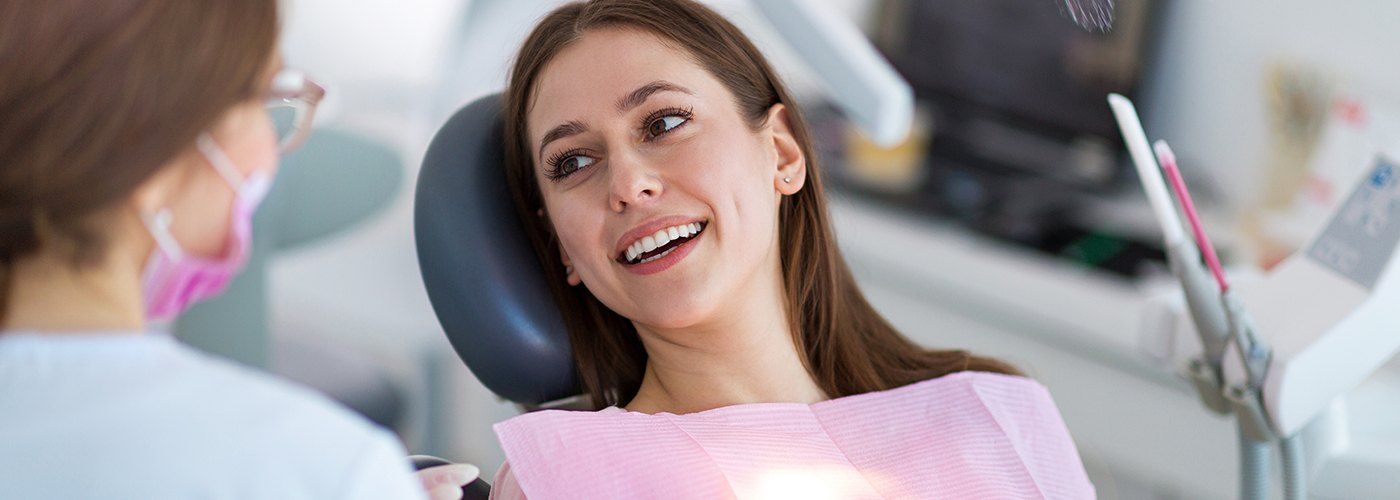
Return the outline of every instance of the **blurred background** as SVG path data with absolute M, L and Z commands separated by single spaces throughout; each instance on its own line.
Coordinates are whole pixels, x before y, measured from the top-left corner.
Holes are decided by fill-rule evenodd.
M 813 122 L 825 170 L 833 182 L 834 215 L 841 244 L 873 303 L 910 337 L 928 346 L 966 348 L 1011 361 L 1051 388 L 1102 498 L 1229 498 L 1237 491 L 1234 423 L 1205 411 L 1178 369 L 1185 353 L 1164 311 L 1175 291 L 1164 263 L 1159 234 L 1103 96 L 1118 91 L 1136 100 L 1149 136 L 1170 140 L 1227 265 L 1246 275 L 1266 270 L 1304 243 L 1373 151 L 1400 146 L 1400 1 L 1321 2 L 1297 0 L 1118 0 L 1114 28 L 1106 34 L 1078 29 L 1051 0 L 836 0 L 820 2 L 857 25 L 914 88 L 917 103 L 913 133 L 902 145 L 878 148 L 833 109 L 826 90 L 751 4 L 740 0 L 713 0 L 709 3 L 741 26 L 781 71 Z M 458 359 L 436 321 L 419 274 L 412 234 L 413 181 L 432 134 L 460 105 L 503 88 L 510 59 L 535 20 L 560 2 L 478 2 L 470 0 L 286 0 L 283 48 L 288 64 L 303 68 L 329 88 L 311 143 L 286 159 L 282 178 L 258 217 L 257 258 L 225 297 L 192 310 L 177 326 L 195 346 L 311 385 L 400 434 L 410 451 L 478 464 L 489 478 L 504 458 L 489 427 L 520 412 L 482 387 Z M 1400 497 L 1400 367 L 1392 365 L 1350 396 L 1352 443 L 1323 467 L 1310 487 L 1318 498 Z

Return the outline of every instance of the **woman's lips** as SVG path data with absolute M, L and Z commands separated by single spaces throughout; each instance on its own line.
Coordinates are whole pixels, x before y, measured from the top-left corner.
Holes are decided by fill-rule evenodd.
M 706 222 L 705 218 L 683 215 L 672 215 L 652 218 L 630 229 L 620 236 L 613 250 L 614 255 L 621 261 L 637 261 L 636 256 L 662 246 L 666 243 L 683 235 L 689 236 L 698 231 Z
M 631 264 L 623 263 L 622 267 L 634 273 L 641 275 L 648 275 L 658 273 L 670 268 L 686 257 L 697 245 L 705 234 L 704 230 L 674 246 L 648 258 L 644 258 L 642 262 Z
M 705 221 L 700 221 L 664 227 L 637 239 L 631 244 L 623 249 L 615 259 L 619 263 L 625 265 L 635 265 L 647 260 L 656 258 L 685 242 L 698 236 L 704 230 L 706 225 Z

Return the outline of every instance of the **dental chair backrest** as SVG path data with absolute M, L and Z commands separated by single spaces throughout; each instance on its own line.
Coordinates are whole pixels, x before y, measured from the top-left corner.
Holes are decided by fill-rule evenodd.
M 420 270 L 438 320 L 460 358 L 483 384 L 502 398 L 530 407 L 579 394 L 571 352 L 562 318 L 546 286 L 545 277 L 513 207 L 505 181 L 500 94 L 494 94 L 476 100 L 455 113 L 434 136 L 425 156 L 417 183 L 414 214 L 417 250 Z

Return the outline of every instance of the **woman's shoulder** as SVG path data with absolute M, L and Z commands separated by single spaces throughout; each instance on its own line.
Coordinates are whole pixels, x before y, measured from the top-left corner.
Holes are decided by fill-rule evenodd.
M 65 372 L 60 380 L 49 380 L 48 404 L 31 406 L 26 413 L 8 413 L 9 429 L 39 426 L 47 430 L 15 445 L 31 461 L 71 455 L 96 435 L 106 446 L 78 451 L 91 461 L 113 465 L 113 473 L 123 477 L 105 485 L 110 496 L 140 498 L 183 496 L 225 487 L 236 498 L 287 498 L 289 490 L 326 498 L 411 498 L 422 489 L 414 483 L 401 446 L 393 436 L 323 396 L 248 368 L 203 354 L 168 339 L 125 339 L 128 357 L 114 357 L 109 349 L 96 348 L 102 356 L 82 358 L 91 363 Z M 27 484 L 45 486 L 73 483 L 59 474 L 37 474 L 26 479 Z M 89 497 L 89 492 L 57 497 Z
M 970 388 L 984 395 L 998 394 L 1017 395 L 1035 395 L 1048 394 L 1048 390 L 1044 385 L 1032 378 L 1021 375 L 979 371 L 962 371 L 945 375 L 924 382 L 944 381 L 942 383 L 950 385 L 957 385 Z
M 203 430 L 221 434 L 219 438 L 204 437 L 207 442 L 242 451 L 231 465 L 271 477 L 279 473 L 268 470 L 278 468 L 296 470 L 301 483 L 315 491 L 327 491 L 344 498 L 394 498 L 417 493 L 403 447 L 393 434 L 324 395 L 301 385 L 273 377 L 233 363 L 194 352 L 189 354 L 184 374 L 191 382 L 189 390 L 196 393 L 203 386 L 203 396 L 188 395 L 186 408 L 200 416 L 189 421 L 202 423 Z M 186 431 L 197 431 L 196 426 L 190 426 Z
M 1017 428 L 1036 434 L 1037 429 L 1060 432 L 1063 427 L 1060 414 L 1047 388 L 1035 380 L 1024 376 L 975 371 L 963 371 L 927 379 L 890 389 L 837 398 L 813 405 L 813 410 L 823 419 L 835 422 L 858 421 L 878 421 L 891 428 L 911 428 L 930 425 L 941 429 L 959 425 L 985 425 L 1008 432 L 1014 441 L 1019 433 Z M 963 418 L 975 414 L 977 419 Z
M 971 404 L 980 405 L 1005 424 L 1015 421 L 1043 423 L 1047 421 L 1060 422 L 1059 412 L 1047 387 L 1034 379 L 1025 376 L 976 371 L 962 371 L 917 383 L 910 386 L 926 386 L 939 397 L 952 399 L 950 393 L 962 395 Z
M 1035 380 L 1025 376 L 981 371 L 960 371 L 918 381 L 894 388 L 841 397 L 818 404 L 831 406 L 838 405 L 868 405 L 877 401 L 900 400 L 916 401 L 929 399 L 941 401 L 954 401 L 964 398 L 972 400 L 1034 398 L 1049 397 L 1047 388 Z
M 941 376 L 926 379 L 917 383 L 941 382 L 947 384 L 975 384 L 979 383 L 1004 385 L 1014 387 L 1044 387 L 1033 379 L 1022 375 L 985 371 L 966 370 L 949 373 Z
M 567 434 L 576 436 L 601 435 L 620 428 L 618 423 L 630 416 L 637 415 L 617 407 L 608 407 L 597 411 L 561 410 L 554 409 L 530 412 L 519 415 L 493 425 L 493 429 L 499 438 L 505 441 L 513 437 L 520 437 L 530 435 L 538 435 L 543 432 L 553 434 Z
M 983 404 L 992 410 L 1000 410 L 1013 415 L 1023 416 L 1053 413 L 1058 421 L 1058 411 L 1048 388 L 1034 379 L 1024 376 L 985 372 L 966 371 L 952 374 L 943 377 L 966 388 Z
M 187 421 L 200 423 L 187 427 L 190 432 L 202 432 L 233 445 L 239 442 L 265 444 L 268 451 L 281 447 L 330 450 L 348 456 L 361 456 L 369 450 L 386 450 L 402 456 L 397 440 L 386 430 L 321 393 L 296 383 L 280 379 L 238 364 L 181 347 L 169 363 L 171 375 L 148 390 L 164 393 L 167 400 L 183 403 L 163 410 L 169 418 L 185 412 Z

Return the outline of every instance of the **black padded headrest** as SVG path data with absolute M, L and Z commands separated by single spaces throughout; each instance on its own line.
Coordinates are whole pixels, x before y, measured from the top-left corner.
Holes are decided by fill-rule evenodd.
M 578 392 L 571 352 L 561 315 L 547 288 L 544 275 L 515 212 L 505 181 L 499 93 L 476 100 L 453 115 L 434 137 L 426 153 L 417 183 L 414 216 L 419 267 L 435 314 L 457 353 L 479 380 L 498 395 L 515 402 L 534 405 L 571 396 Z

